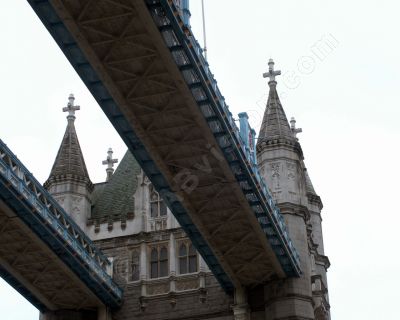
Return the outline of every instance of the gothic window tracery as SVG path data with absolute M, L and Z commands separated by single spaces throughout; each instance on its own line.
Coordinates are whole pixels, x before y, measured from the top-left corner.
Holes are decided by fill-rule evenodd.
M 195 249 L 193 245 L 190 243 L 191 244 L 185 243 L 181 243 L 179 246 L 179 253 L 178 251 L 179 259 L 179 273 L 182 274 L 192 273 L 197 272 L 198 268 L 197 254 Z
M 164 277 L 168 275 L 168 251 L 166 247 L 165 246 L 161 246 L 161 247 L 152 248 L 151 250 L 150 257 L 150 278 L 155 278 Z
M 156 218 L 166 216 L 167 214 L 167 207 L 165 203 L 153 186 L 151 186 L 150 189 L 150 214 L 152 218 Z

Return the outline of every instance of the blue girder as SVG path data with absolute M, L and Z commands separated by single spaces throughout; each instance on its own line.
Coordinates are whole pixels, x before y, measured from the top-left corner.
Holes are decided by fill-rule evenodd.
M 273 200 L 265 182 L 261 177 L 255 164 L 254 154 L 249 151 L 241 137 L 238 129 L 204 57 L 198 43 L 182 20 L 173 1 L 159 0 L 144 0 L 153 19 L 170 52 L 201 111 L 233 172 L 276 255 L 287 276 L 297 276 L 301 275 L 299 257 L 288 234 L 284 220 Z M 48 0 L 27 0 L 30 4 L 90 91 L 156 188 L 164 198 L 172 212 L 175 216 L 211 269 L 223 288 L 228 292 L 233 291 L 233 285 L 204 239 L 180 202 L 174 195 L 166 180 L 150 157 L 145 147 L 139 139 L 107 89 L 62 21 Z
M 112 307 L 119 307 L 122 301 L 123 290 L 114 283 L 111 277 L 107 274 L 106 269 L 111 263 L 96 247 L 92 242 L 53 198 L 23 165 L 0 138 L 0 199 L 5 202 L 22 221 L 29 227 L 31 231 L 47 245 L 86 285 L 105 305 Z M 2 268 L 0 268 L 0 275 L 26 297 L 30 301 L 40 309 L 44 306 L 25 288 L 14 278 Z

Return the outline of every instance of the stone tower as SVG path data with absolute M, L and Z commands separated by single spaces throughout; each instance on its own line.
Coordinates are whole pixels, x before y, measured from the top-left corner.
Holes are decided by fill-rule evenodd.
M 260 172 L 266 181 L 286 221 L 290 235 L 300 256 L 302 272 L 302 277 L 282 280 L 266 285 L 264 294 L 266 313 L 266 319 L 330 319 L 326 273 L 330 261 L 324 254 L 321 223 L 321 215 L 322 203 L 320 198 L 315 192 L 305 166 L 302 149 L 295 135 L 302 129 L 296 129 L 293 117 L 290 126 L 277 93 L 275 77 L 281 73 L 274 70 L 274 63 L 271 58 L 269 62 L 269 72 L 265 73 L 263 77 L 269 77 L 269 95 L 257 145 L 257 159 Z
M 50 192 L 58 202 L 72 217 L 82 230 L 86 230 L 86 222 L 90 215 L 91 207 L 91 194 L 93 189 L 93 185 L 89 177 L 82 152 L 79 143 L 74 124 L 76 118 L 75 111 L 81 108 L 74 104 L 75 97 L 71 94 L 69 97 L 67 107 L 63 108 L 63 112 L 68 112 L 67 121 L 68 121 L 66 130 L 52 169 L 49 177 L 43 186 Z

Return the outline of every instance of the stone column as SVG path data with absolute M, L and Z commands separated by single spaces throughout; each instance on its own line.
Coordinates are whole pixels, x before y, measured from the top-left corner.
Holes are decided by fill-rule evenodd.
M 142 242 L 140 248 L 140 277 L 142 285 L 141 286 L 141 295 L 144 296 L 146 295 L 146 285 L 145 281 L 146 281 L 148 277 L 148 273 L 147 252 L 147 247 L 145 242 Z
M 169 272 L 171 277 L 170 286 L 170 291 L 173 292 L 176 290 L 175 275 L 176 277 L 176 251 L 175 238 L 173 233 L 171 232 L 170 236 L 169 245 Z
M 281 211 L 284 216 L 291 238 L 300 257 L 302 275 L 297 278 L 290 278 L 272 281 L 265 286 L 265 306 L 266 320 L 286 319 L 301 320 L 313 320 L 314 316 L 311 286 L 311 269 L 306 226 L 305 219 L 300 210 L 294 206 L 290 207 L 280 206 Z
M 245 290 L 245 289 L 240 288 L 236 288 L 234 294 L 234 298 L 235 302 L 232 308 L 233 309 L 234 317 L 235 320 L 250 320 L 250 309 L 247 302 L 247 294 Z

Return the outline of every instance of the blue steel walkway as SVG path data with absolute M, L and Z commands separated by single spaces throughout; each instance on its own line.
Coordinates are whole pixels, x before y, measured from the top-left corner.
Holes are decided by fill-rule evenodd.
M 184 91 L 191 93 L 190 106 L 194 102 L 198 107 L 189 118 L 194 119 L 200 114 L 208 126 L 208 130 L 200 129 L 208 140 L 212 136 L 225 160 L 219 165 L 229 169 L 241 191 L 241 196 L 247 203 L 242 211 L 244 221 L 258 221 L 258 226 L 251 225 L 257 235 L 262 233 L 265 241 L 275 256 L 266 255 L 270 261 L 276 260 L 281 267 L 274 267 L 278 276 L 297 276 L 301 274 L 299 257 L 289 237 L 283 218 L 274 202 L 266 184 L 260 176 L 256 164 L 254 146 L 255 133 L 241 115 L 241 132 L 237 127 L 226 103 L 211 72 L 198 43 L 181 17 L 173 1 L 160 0 L 108 1 L 96 1 L 96 7 L 91 7 L 90 2 L 76 1 L 27 0 L 86 85 L 159 192 L 163 195 L 173 213 L 226 291 L 231 292 L 236 285 L 257 285 L 257 279 L 246 280 L 241 274 L 252 274 L 251 265 L 240 267 L 230 264 L 235 258 L 230 251 L 220 247 L 215 238 L 225 239 L 230 233 L 221 233 L 222 227 L 208 226 L 191 201 L 194 195 L 187 195 L 182 199 L 182 192 L 174 187 L 171 177 L 172 168 L 157 150 L 157 142 L 143 124 L 144 112 L 154 112 L 153 118 L 158 118 L 156 102 L 167 95 L 172 95 L 179 100 L 181 91 L 176 91 L 176 84 L 184 83 Z M 160 71 L 165 65 L 169 71 L 171 60 L 176 65 L 170 75 L 170 83 L 164 81 L 159 92 L 150 92 L 153 87 L 140 88 L 140 82 L 145 80 L 153 66 L 143 67 L 151 59 Z M 118 51 L 103 52 L 102 46 L 122 46 Z M 152 82 L 160 84 L 165 75 L 160 73 L 159 78 L 153 78 Z M 140 32 L 127 35 L 131 24 Z M 260 282 L 267 281 L 272 274 L 260 275 Z M 241 237 L 231 240 L 241 245 L 245 242 Z M 117 54 L 121 54 L 119 61 L 110 61 Z M 185 150 L 183 142 L 180 147 L 189 154 L 189 147 Z M 141 95 L 134 93 L 141 88 Z M 253 213 L 247 216 L 247 208 Z M 129 45 L 132 47 L 131 51 L 125 48 Z M 135 84 L 127 88 L 134 79 Z M 114 76 L 118 71 L 119 79 Z M 170 133 L 176 127 L 171 126 Z
M 0 141 L 0 203 L 6 204 L 7 210 L 0 208 L 1 232 L 0 239 L 9 233 L 8 244 L 0 240 L 0 263 L 0 275 L 10 284 L 41 310 L 49 307 L 58 308 L 57 302 L 51 301 L 51 297 L 46 296 L 43 289 L 34 286 L 46 278 L 51 282 L 44 286 L 57 287 L 56 279 L 47 278 L 52 274 L 45 264 L 51 263 L 58 258 L 61 264 L 65 264 L 75 276 L 61 274 L 61 277 L 67 280 L 71 277 L 80 281 L 76 286 L 82 292 L 82 286 L 86 286 L 97 299 L 88 298 L 90 308 L 102 303 L 110 307 L 117 307 L 121 304 L 123 292 L 113 281 L 106 271 L 111 263 L 95 246 L 91 241 L 17 158 L 1 139 Z M 48 246 L 41 251 L 40 246 L 35 246 L 37 261 L 32 262 L 31 266 L 26 267 L 26 274 L 22 275 L 13 268 L 13 263 L 7 263 L 7 257 L 17 257 L 21 250 L 13 249 L 13 245 L 19 241 L 19 235 L 26 239 L 30 237 L 39 243 L 43 243 Z M 45 261 L 43 273 L 35 275 L 35 281 L 28 281 L 34 272 L 34 264 L 46 255 L 49 248 L 54 257 Z M 21 259 L 28 261 L 28 253 L 33 254 L 32 247 L 29 242 L 25 251 L 25 256 Z M 85 299 L 85 295 L 76 298 L 82 303 Z M 71 288 L 74 284 L 66 283 L 64 288 Z M 78 309 L 79 305 L 69 306 Z M 59 273 L 62 268 L 57 267 Z M 67 301 L 69 297 L 62 297 Z M 56 294 L 63 294 L 61 291 Z M 12 229 L 7 227 L 12 225 Z

